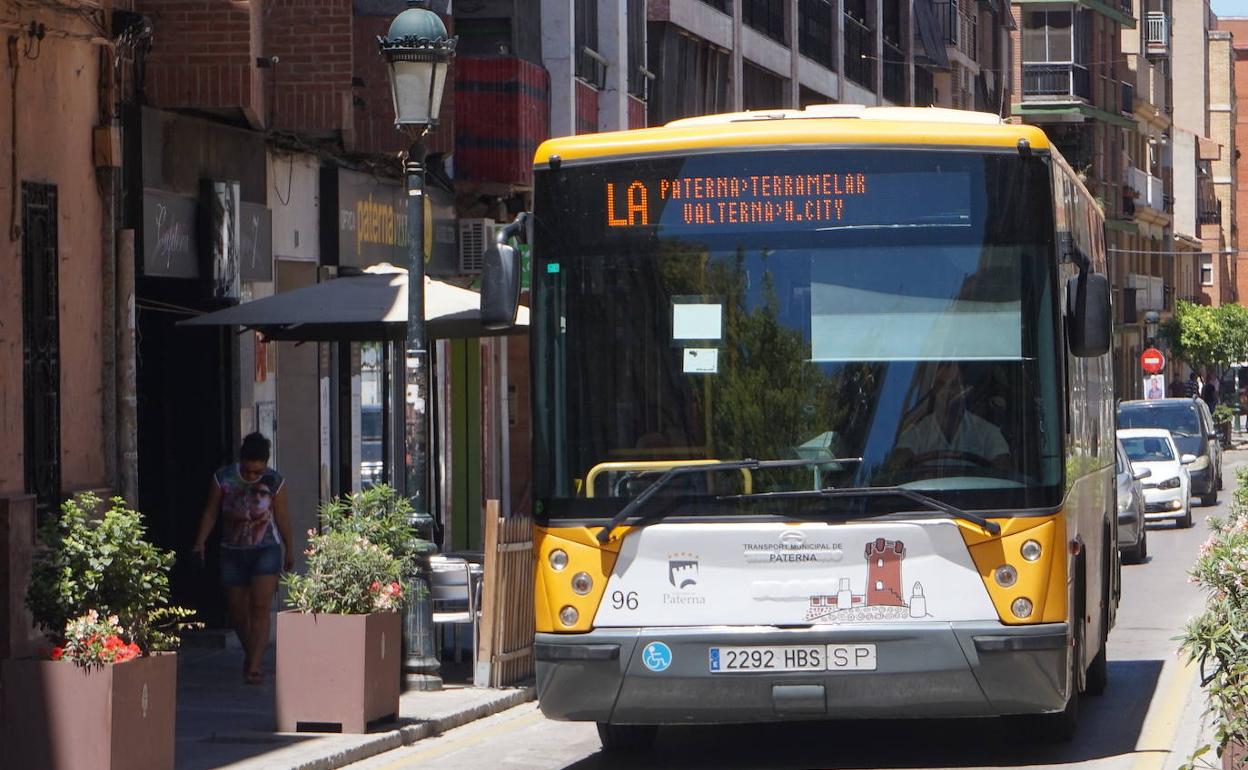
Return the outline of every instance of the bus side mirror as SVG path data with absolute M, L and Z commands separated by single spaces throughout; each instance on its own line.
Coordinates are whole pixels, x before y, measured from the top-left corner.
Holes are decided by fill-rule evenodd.
M 521 283 L 521 261 L 517 250 L 507 243 L 509 239 L 524 233 L 528 215 L 521 213 L 512 223 L 500 228 L 496 236 L 496 242 L 484 252 L 481 284 L 480 319 L 483 326 L 488 329 L 507 329 L 514 325 L 518 308 Z
M 1110 286 L 1106 276 L 1086 270 L 1067 280 L 1067 323 L 1069 348 L 1074 355 L 1080 357 L 1093 357 L 1103 355 L 1109 351 L 1111 342 L 1112 312 L 1110 301 Z

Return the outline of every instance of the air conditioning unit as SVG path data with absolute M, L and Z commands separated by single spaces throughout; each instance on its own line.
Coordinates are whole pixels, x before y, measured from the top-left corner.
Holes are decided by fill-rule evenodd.
M 483 269 L 484 254 L 487 248 L 494 243 L 496 225 L 494 220 L 487 218 L 467 218 L 459 220 L 458 257 L 458 273 L 463 274 L 480 274 Z

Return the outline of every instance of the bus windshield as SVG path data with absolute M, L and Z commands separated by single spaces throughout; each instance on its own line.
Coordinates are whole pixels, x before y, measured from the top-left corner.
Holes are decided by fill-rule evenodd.
M 769 509 L 765 492 L 901 486 L 964 508 L 1007 510 L 1057 505 L 1062 483 L 1052 208 L 1047 162 L 1010 153 L 900 150 L 797 150 L 787 149 L 576 165 L 538 172 L 534 204 L 533 324 L 535 408 L 535 489 L 540 516 L 609 517 L 673 464 L 699 461 L 805 459 L 811 465 L 747 473 L 687 474 L 664 495 L 678 497 L 681 513 L 718 515 Z M 898 499 L 847 496 L 808 503 L 821 508 L 899 506 Z

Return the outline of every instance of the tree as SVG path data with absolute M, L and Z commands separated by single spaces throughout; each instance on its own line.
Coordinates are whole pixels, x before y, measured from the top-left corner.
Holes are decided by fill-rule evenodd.
M 1165 323 L 1160 331 L 1160 337 L 1168 343 L 1173 355 L 1184 360 L 1192 367 L 1218 366 L 1222 367 L 1248 358 L 1248 309 L 1236 304 L 1229 304 L 1216 307 L 1201 305 L 1179 300 L 1173 318 Z

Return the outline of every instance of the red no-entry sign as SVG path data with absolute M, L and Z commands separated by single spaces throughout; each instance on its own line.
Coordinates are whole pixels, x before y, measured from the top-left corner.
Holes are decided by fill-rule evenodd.
M 1165 357 L 1157 348 L 1148 348 L 1141 353 L 1140 360 L 1141 366 L 1144 372 L 1150 374 L 1155 374 L 1159 373 L 1163 370 L 1165 363 Z

